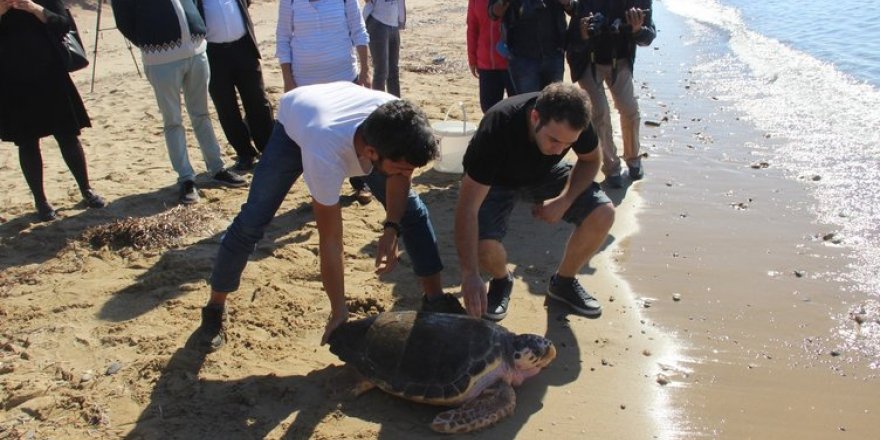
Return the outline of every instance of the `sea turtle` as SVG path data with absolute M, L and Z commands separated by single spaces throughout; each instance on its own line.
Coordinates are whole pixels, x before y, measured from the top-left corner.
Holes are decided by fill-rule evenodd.
M 407 312 L 388 312 L 364 319 L 347 322 L 338 327 L 329 338 L 330 350 L 342 360 L 356 369 L 365 379 L 361 393 L 375 386 L 386 392 L 405 399 L 426 404 L 456 407 L 437 415 L 431 426 L 435 431 L 447 433 L 463 433 L 485 428 L 512 414 L 516 402 L 513 386 L 518 386 L 527 378 L 537 374 L 555 358 L 556 350 L 551 341 L 541 336 L 530 334 L 517 335 L 492 322 L 467 316 L 413 311 Z

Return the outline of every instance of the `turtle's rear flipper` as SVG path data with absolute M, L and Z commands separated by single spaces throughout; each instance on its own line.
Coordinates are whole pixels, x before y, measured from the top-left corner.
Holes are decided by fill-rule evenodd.
M 516 397 L 513 388 L 507 382 L 501 381 L 485 390 L 482 394 L 460 407 L 443 412 L 437 415 L 432 423 L 431 428 L 437 432 L 446 433 L 465 433 L 485 428 L 494 424 L 513 413 L 516 403 Z

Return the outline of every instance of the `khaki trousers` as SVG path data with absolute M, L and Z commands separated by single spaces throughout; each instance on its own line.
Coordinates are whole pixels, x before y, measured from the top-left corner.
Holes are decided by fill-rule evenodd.
M 640 116 L 637 98 L 634 93 L 632 74 L 628 60 L 619 58 L 616 79 L 612 85 L 612 68 L 611 64 L 595 66 L 596 75 L 594 80 L 592 70 L 588 68 L 578 82 L 589 96 L 591 104 L 591 121 L 599 139 L 599 144 L 602 150 L 603 162 L 602 171 L 607 176 L 619 174 L 621 170 L 621 162 L 614 142 L 609 105 L 605 92 L 605 84 L 609 88 L 616 108 L 620 114 L 621 132 L 624 150 L 623 157 L 628 166 L 640 166 L 640 151 L 639 136 Z

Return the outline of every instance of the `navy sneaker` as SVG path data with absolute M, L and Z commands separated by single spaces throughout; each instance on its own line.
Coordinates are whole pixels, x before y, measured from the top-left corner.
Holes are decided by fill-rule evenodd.
M 457 314 L 466 315 L 466 311 L 457 298 L 453 294 L 445 293 L 429 300 L 424 294 L 422 300 L 421 311 L 424 312 L 438 313 Z
M 621 175 L 618 173 L 612 175 L 606 176 L 604 183 L 607 187 L 615 189 L 619 189 L 623 187 L 623 180 Z
M 600 303 L 586 291 L 576 278 L 560 277 L 557 273 L 551 277 L 547 294 L 552 298 L 567 304 L 578 313 L 587 316 L 595 316 L 600 315 L 602 311 Z
M 483 317 L 493 321 L 499 321 L 503 319 L 507 316 L 508 309 L 513 286 L 513 279 L 509 273 L 506 278 L 494 279 L 490 280 L 487 296 L 487 311 Z

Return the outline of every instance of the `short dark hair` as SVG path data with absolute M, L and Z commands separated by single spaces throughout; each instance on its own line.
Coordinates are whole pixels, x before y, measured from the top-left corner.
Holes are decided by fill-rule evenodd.
M 380 157 L 396 161 L 403 159 L 408 163 L 417 167 L 424 166 L 439 155 L 437 140 L 431 128 L 426 114 L 414 104 L 407 100 L 393 100 L 380 105 L 366 118 L 361 127 L 364 138 L 368 145 L 376 149 Z
M 589 125 L 589 119 L 588 98 L 584 90 L 577 86 L 560 82 L 556 82 L 547 86 L 539 93 L 534 109 L 538 112 L 539 118 L 538 128 L 551 121 L 560 122 L 566 122 L 572 129 L 583 130 Z

